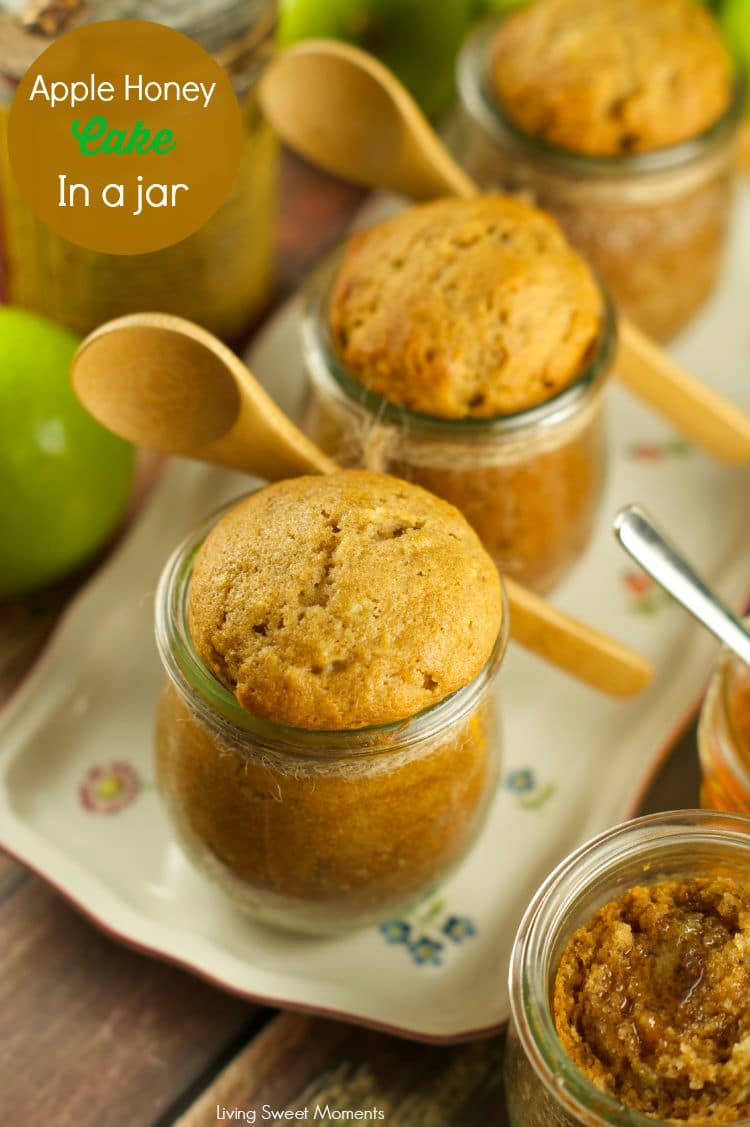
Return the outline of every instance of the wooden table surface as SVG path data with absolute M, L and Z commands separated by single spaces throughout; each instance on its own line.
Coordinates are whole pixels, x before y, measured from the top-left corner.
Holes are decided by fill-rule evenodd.
M 234 998 L 177 969 L 128 950 L 100 933 L 39 879 L 0 854 L 0 1123 L 21 1127 L 153 1127 L 178 1123 L 184 1127 L 207 1127 L 218 1122 L 224 1110 L 243 1109 L 245 1122 L 263 1122 L 264 1104 L 278 1112 L 309 1109 L 326 1104 L 336 1110 L 381 1109 L 386 1127 L 503 1127 L 507 1124 L 502 1095 L 503 1037 L 456 1047 L 425 1047 L 333 1021 L 267 1010 Z M 362 196 L 289 158 L 284 164 L 279 296 L 297 283 L 318 255 L 340 237 Z M 0 700 L 8 696 L 48 634 L 75 585 L 69 582 L 56 590 L 0 608 Z M 693 727 L 680 740 L 652 789 L 645 808 L 655 810 L 697 805 L 698 776 Z

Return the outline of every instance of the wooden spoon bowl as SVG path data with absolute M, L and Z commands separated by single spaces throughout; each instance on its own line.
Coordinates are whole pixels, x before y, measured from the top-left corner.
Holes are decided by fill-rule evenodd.
M 164 314 L 143 313 L 124 317 L 102 325 L 82 343 L 73 362 L 72 377 L 75 392 L 89 412 L 106 427 L 133 442 L 155 449 L 241 470 L 271 480 L 312 472 L 329 472 L 337 467 L 282 412 L 240 359 L 211 333 L 184 319 Z
M 170 453 L 188 455 L 218 441 L 230 431 L 239 416 L 241 401 L 237 382 L 221 358 L 194 339 L 163 325 L 146 323 L 128 323 L 118 328 L 112 326 L 90 338 L 78 353 L 74 371 L 74 383 L 77 394 L 98 421 L 131 441 Z
M 390 71 L 371 55 L 337 40 L 308 40 L 280 55 L 264 73 L 260 87 L 264 112 L 288 145 L 312 161 L 344 179 L 368 187 L 387 187 L 412 199 L 429 200 L 440 194 L 473 195 L 479 190 L 453 160 L 406 89 Z

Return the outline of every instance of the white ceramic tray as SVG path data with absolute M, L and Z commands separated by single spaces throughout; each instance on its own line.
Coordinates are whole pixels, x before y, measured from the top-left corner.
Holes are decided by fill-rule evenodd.
M 603 627 L 649 656 L 660 670 L 655 685 L 639 700 L 620 704 L 595 694 L 511 645 L 501 679 L 505 732 L 505 771 L 496 803 L 479 845 L 439 895 L 406 917 L 349 938 L 316 941 L 292 937 L 251 924 L 189 866 L 171 835 L 152 785 L 151 716 L 161 677 L 152 637 L 153 592 L 160 567 L 177 540 L 208 511 L 248 487 L 248 479 L 176 460 L 170 465 L 126 539 L 71 606 L 33 671 L 0 716 L 0 844 L 56 887 L 104 930 L 133 946 L 173 961 L 238 994 L 275 1005 L 334 1015 L 423 1040 L 460 1040 L 494 1031 L 507 1017 L 506 970 L 516 923 L 528 899 L 549 869 L 582 839 L 634 812 L 673 732 L 699 695 L 717 650 L 712 641 L 629 567 L 612 540 L 608 522 L 620 504 L 637 499 L 647 504 L 729 601 L 740 606 L 750 584 L 750 470 L 732 471 L 697 453 L 617 387 L 611 388 L 609 408 L 614 454 L 601 528 L 582 565 L 556 597 L 562 606 Z M 750 189 L 743 187 L 727 275 L 719 294 L 674 350 L 678 356 L 749 410 Z M 272 321 L 253 350 L 252 366 L 283 405 L 298 415 L 305 390 L 297 336 L 299 306 L 293 302 Z

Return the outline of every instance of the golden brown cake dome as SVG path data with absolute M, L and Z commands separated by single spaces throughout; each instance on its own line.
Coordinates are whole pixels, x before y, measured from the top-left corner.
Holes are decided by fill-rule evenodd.
M 335 350 L 351 374 L 362 384 L 389 400 L 423 414 L 445 418 L 484 418 L 509 414 L 538 405 L 575 380 L 597 349 L 604 305 L 588 266 L 572 249 L 555 221 L 543 212 L 517 199 L 491 194 L 469 199 L 443 199 L 411 208 L 349 240 L 332 292 L 329 317 Z
M 252 715 L 282 724 L 311 729 L 352 729 L 404 720 L 447 697 L 476 677 L 491 656 L 502 621 L 502 594 L 496 568 L 459 510 L 417 486 L 382 474 L 352 469 L 326 476 L 307 476 L 271 484 L 241 501 L 214 526 L 197 555 L 189 591 L 188 624 L 196 650 L 211 671 Z
M 507 117 L 527 133 L 558 146 L 588 155 L 606 156 L 644 152 L 670 146 L 701 134 L 722 115 L 730 103 L 733 66 L 716 24 L 703 5 L 692 0 L 538 0 L 504 20 L 493 44 L 490 79 L 494 94 Z

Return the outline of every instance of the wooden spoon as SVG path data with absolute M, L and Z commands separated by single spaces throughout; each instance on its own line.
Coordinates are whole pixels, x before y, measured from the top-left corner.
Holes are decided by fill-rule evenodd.
M 240 470 L 271 481 L 312 472 L 330 472 L 337 468 L 285 415 L 238 357 L 209 332 L 191 322 L 170 315 L 153 313 L 124 316 L 100 326 L 82 342 L 73 361 L 72 376 L 75 392 L 88 411 L 107 428 L 138 445 Z
M 83 341 L 73 361 L 71 380 L 81 402 L 97 420 L 122 437 L 152 448 L 234 468 L 272 481 L 310 472 L 333 473 L 341 468 L 308 440 L 270 398 L 241 360 L 210 333 L 183 319 L 168 314 L 134 314 L 104 324 Z M 651 666 L 632 650 L 560 611 L 511 580 L 504 580 L 511 611 L 510 633 L 521 645 L 594 687 L 618 697 L 631 696 L 643 689 L 653 676 Z
M 454 161 L 403 85 L 389 70 L 364 51 L 342 42 L 321 39 L 304 42 L 283 53 L 267 67 L 259 89 L 265 113 L 283 140 L 314 163 L 339 176 L 362 185 L 389 188 L 412 199 L 425 200 L 441 195 L 476 196 L 480 189 Z M 680 368 L 670 357 L 626 318 L 618 316 L 619 346 L 615 371 L 620 380 L 651 407 L 674 423 L 686 437 L 722 460 L 735 464 L 750 461 L 750 416 Z
M 383 64 L 366 52 L 337 40 L 308 40 L 276 57 L 261 79 L 260 96 L 266 114 L 285 142 L 305 157 L 343 179 L 368 187 L 388 188 L 411 199 L 429 200 L 441 195 L 472 196 L 478 189 L 452 158 L 407 90 Z

